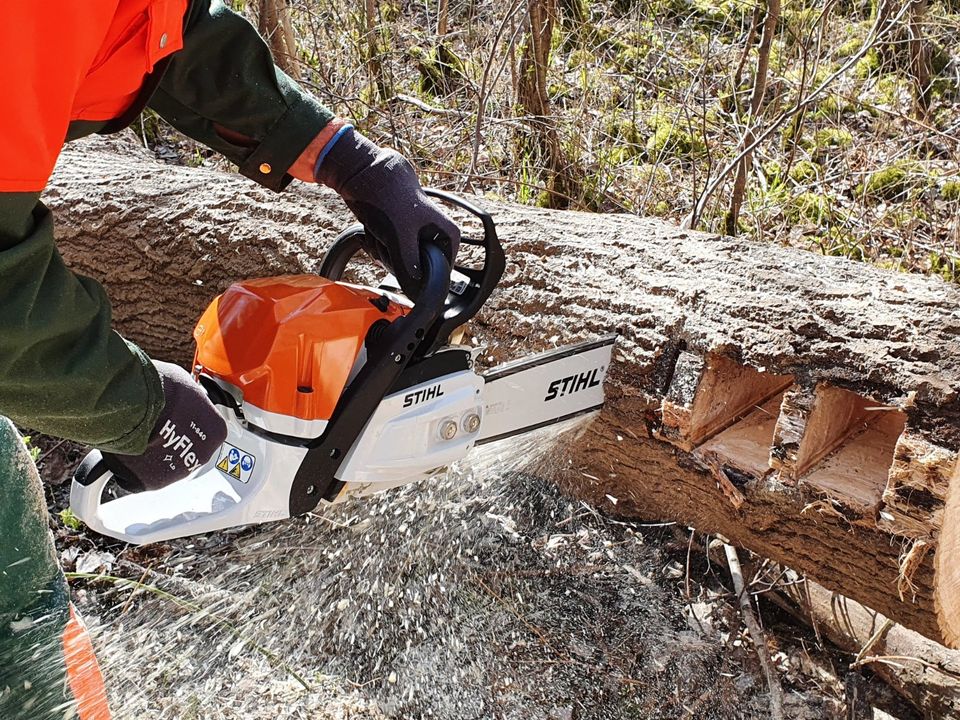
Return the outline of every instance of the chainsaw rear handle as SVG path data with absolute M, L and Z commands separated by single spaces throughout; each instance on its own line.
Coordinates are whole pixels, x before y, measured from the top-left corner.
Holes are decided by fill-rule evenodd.
M 111 535 L 104 522 L 100 511 L 103 491 L 108 483 L 114 476 L 105 463 L 99 450 L 91 450 L 75 472 L 71 486 L 70 497 L 70 507 L 73 513 L 94 531 L 106 535 Z
M 461 197 L 439 190 L 427 188 L 425 194 L 465 210 L 479 219 L 483 228 L 483 239 L 463 237 L 460 244 L 482 247 L 484 251 L 483 264 L 478 269 L 455 264 L 454 269 L 468 278 L 466 287 L 457 287 L 442 300 L 443 308 L 437 319 L 427 330 L 423 342 L 419 344 L 416 354 L 419 358 L 428 354 L 447 342 L 451 333 L 476 315 L 498 284 L 505 268 L 505 255 L 497 234 L 494 221 L 488 213 Z M 335 281 L 341 279 L 348 263 L 363 247 L 365 232 L 361 225 L 354 225 L 340 234 L 328 250 L 321 265 L 319 275 Z M 420 297 L 418 305 L 424 301 Z

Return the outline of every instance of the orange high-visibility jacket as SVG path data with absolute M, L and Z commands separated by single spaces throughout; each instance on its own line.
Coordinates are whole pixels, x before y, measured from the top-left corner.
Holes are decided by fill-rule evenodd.
M 3 62 L 0 66 L 0 91 L 3 99 L 0 126 L 0 191 L 40 191 L 45 185 L 73 120 L 108 121 L 122 116 L 134 102 L 148 73 L 154 70 L 158 62 L 183 47 L 183 23 L 188 0 L 8 0 L 0 14 L 0 40 Z
M 77 278 L 65 266 L 55 248 L 52 215 L 39 199 L 64 142 L 93 132 L 114 132 L 133 120 L 145 104 L 184 133 L 229 157 L 243 174 L 276 191 L 292 181 L 288 170 L 333 115 L 277 68 L 256 29 L 218 0 L 0 0 L 0 414 L 33 429 L 129 455 L 142 452 L 163 403 L 159 376 L 145 355 L 110 329 L 110 306 L 101 286 L 88 278 Z

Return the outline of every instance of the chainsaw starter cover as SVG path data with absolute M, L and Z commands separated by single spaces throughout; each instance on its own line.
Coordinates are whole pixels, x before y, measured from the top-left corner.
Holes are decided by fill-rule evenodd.
M 379 320 L 393 321 L 410 310 L 370 289 L 332 281 L 312 274 L 246 280 L 233 284 L 212 302 L 201 317 L 193 333 L 197 346 L 194 365 L 196 371 L 226 382 L 241 392 L 244 408 L 307 421 L 329 420 L 358 360 L 370 327 Z

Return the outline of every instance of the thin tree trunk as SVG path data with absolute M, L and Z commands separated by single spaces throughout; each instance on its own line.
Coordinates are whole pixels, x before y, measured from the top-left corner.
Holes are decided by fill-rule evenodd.
M 754 128 L 760 117 L 766 88 L 772 42 L 780 15 L 780 0 L 766 0 L 767 10 L 761 41 L 758 51 L 758 59 L 746 128 L 741 148 L 750 146 L 755 141 Z M 747 179 L 752 163 L 753 153 L 748 151 L 741 160 L 737 170 L 728 214 L 726 220 L 726 231 L 728 235 L 736 235 L 738 230 L 738 221 L 746 190 Z
M 364 0 L 364 31 L 366 47 L 366 59 L 370 80 L 371 87 L 375 90 L 378 97 L 382 100 L 388 99 L 391 94 L 380 57 L 377 22 L 378 18 L 378 0 Z
M 258 29 L 261 35 L 267 42 L 271 50 L 275 63 L 285 72 L 298 81 L 302 79 L 298 58 L 296 38 L 291 21 L 289 8 L 285 0 L 260 0 L 258 14 Z
M 519 104 L 528 119 L 530 130 L 530 141 L 522 143 L 540 165 L 546 186 L 549 207 L 565 207 L 579 192 L 571 161 L 564 151 L 551 109 L 547 91 L 547 74 L 554 27 L 557 16 L 557 0 L 528 0 L 528 32 L 521 57 L 518 90 Z
M 912 4 L 909 24 L 910 44 L 911 73 L 914 85 L 914 111 L 920 119 L 926 118 L 930 110 L 931 80 L 932 73 L 930 44 L 925 40 L 923 26 L 925 21 L 928 5 L 928 0 L 912 0 Z
M 437 28 L 437 35 L 442 39 L 448 32 L 449 0 L 439 0 Z

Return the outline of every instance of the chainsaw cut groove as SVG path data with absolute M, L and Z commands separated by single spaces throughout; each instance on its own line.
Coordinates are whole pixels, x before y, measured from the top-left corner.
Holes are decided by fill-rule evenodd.
M 879 412 L 879 417 L 862 421 L 855 432 L 844 437 L 842 444 L 799 481 L 803 484 L 807 484 L 865 516 L 864 520 L 871 524 L 875 523 L 875 513 L 879 506 L 893 459 L 895 445 L 905 426 L 905 415 L 900 412 Z
M 771 457 L 771 465 L 779 470 L 779 479 L 787 485 L 805 484 L 853 511 L 848 517 L 858 520 L 866 516 L 869 523 L 875 522 L 874 514 L 879 506 L 894 456 L 894 448 L 905 427 L 906 416 L 902 411 L 887 408 L 873 400 L 847 390 L 820 382 L 812 392 L 798 388 L 786 393 L 782 411 L 777 423 Z
M 784 392 L 779 392 L 761 405 L 757 406 L 738 422 L 718 433 L 694 451 L 694 455 L 700 458 L 709 466 L 722 471 L 736 485 L 745 485 L 749 482 L 756 482 L 771 472 L 770 461 L 770 450 Z
M 725 355 L 710 353 L 704 361 L 690 352 L 680 353 L 670 387 L 662 404 L 663 425 L 659 436 L 685 450 L 689 451 L 737 422 L 754 408 L 762 406 L 770 399 L 781 394 L 793 381 L 792 376 L 769 374 L 740 364 Z

